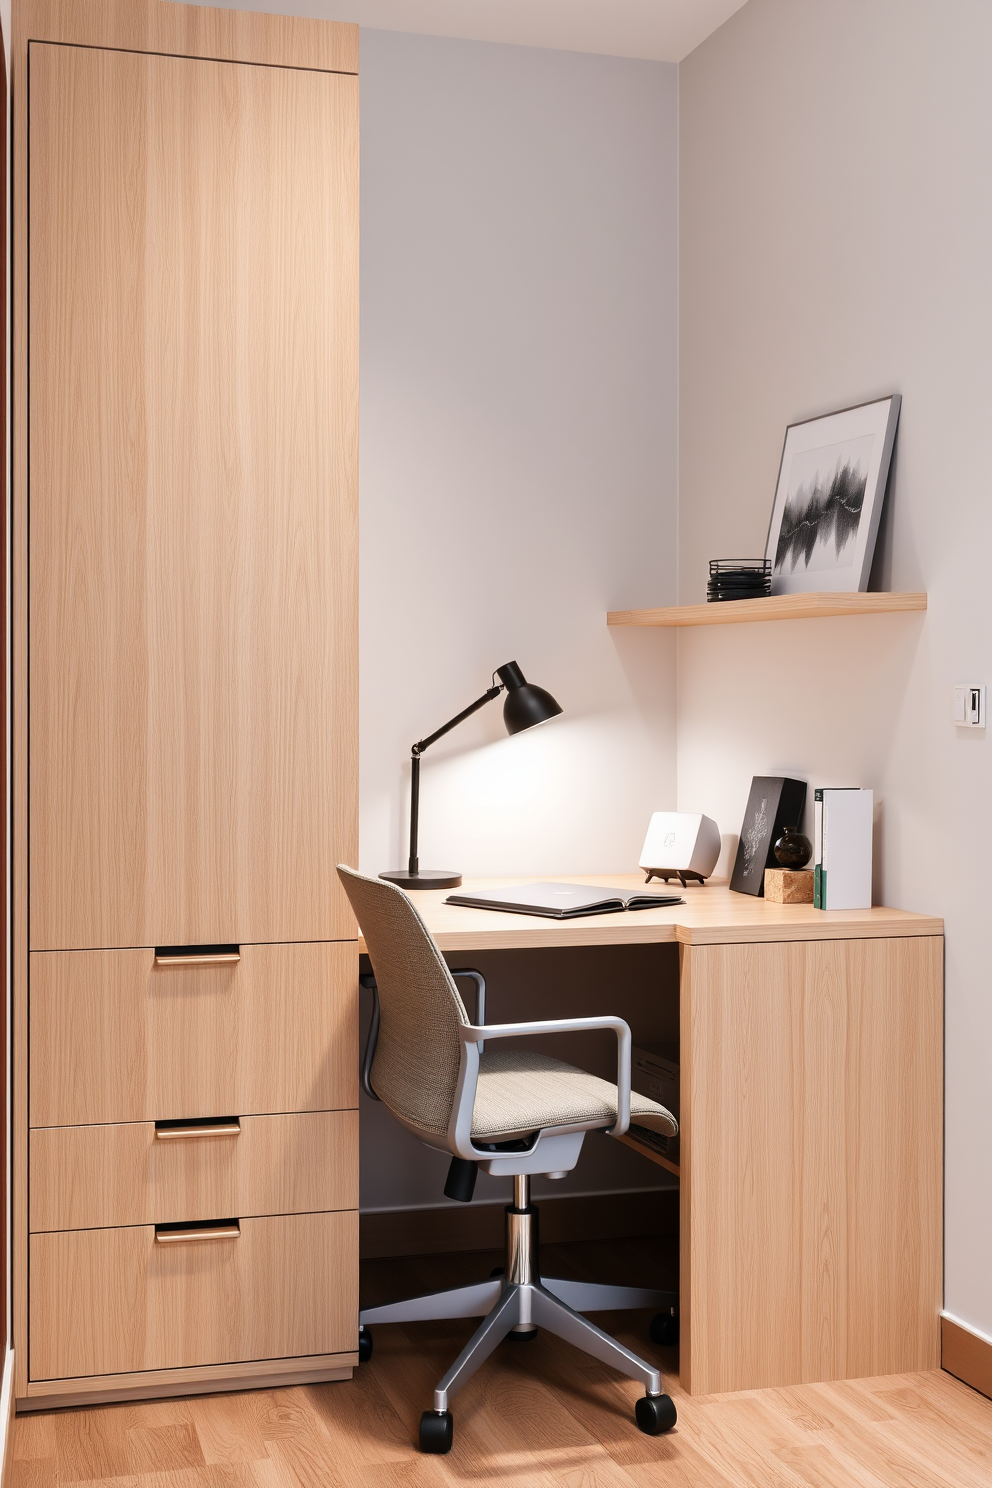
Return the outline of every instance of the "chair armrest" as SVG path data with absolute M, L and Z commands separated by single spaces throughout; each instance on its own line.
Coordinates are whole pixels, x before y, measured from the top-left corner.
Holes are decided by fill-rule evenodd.
M 541 1020 L 489 1025 L 461 1025 L 459 1032 L 464 1042 L 476 1042 L 483 1039 L 572 1031 L 615 1029 L 619 1036 L 625 1031 L 629 1038 L 629 1028 L 625 1021 L 613 1015 L 604 1015 L 569 1019 Z
M 631 1032 L 625 1021 L 613 1014 L 570 1019 L 544 1020 L 492 1025 L 461 1025 L 459 1032 L 465 1051 L 472 1046 L 480 1050 L 483 1041 L 497 1038 L 567 1032 L 611 1029 L 616 1033 L 618 1044 L 617 1079 L 617 1121 L 607 1134 L 619 1137 L 627 1132 L 630 1121 L 631 1074 Z M 463 1105 L 468 1091 L 468 1082 L 461 1080 L 456 1105 Z M 475 1063 L 475 1078 L 471 1080 L 471 1097 L 473 1108 L 477 1075 L 477 1057 Z M 464 1128 L 464 1110 L 463 1119 L 457 1126 Z M 470 1131 L 471 1107 L 468 1112 Z

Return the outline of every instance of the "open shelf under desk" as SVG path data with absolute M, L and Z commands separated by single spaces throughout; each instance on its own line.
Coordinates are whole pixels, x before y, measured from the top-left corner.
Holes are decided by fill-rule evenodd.
M 677 1176 L 681 1177 L 680 1166 L 664 1156 L 649 1145 L 639 1140 L 629 1132 L 617 1139 L 643 1156 Z
M 658 608 L 614 611 L 608 613 L 607 622 L 610 627 L 686 627 L 794 619 L 831 617 L 888 612 L 923 611 L 927 610 L 927 595 L 923 593 L 870 592 L 846 593 L 822 593 L 776 595 L 718 603 L 706 603 Z

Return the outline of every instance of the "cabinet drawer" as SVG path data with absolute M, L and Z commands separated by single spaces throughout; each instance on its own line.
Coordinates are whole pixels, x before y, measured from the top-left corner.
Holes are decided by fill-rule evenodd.
M 184 1127 L 157 1134 L 153 1123 L 35 1129 L 30 1134 L 30 1225 L 32 1232 L 164 1223 L 215 1215 L 254 1216 L 358 1208 L 358 1114 L 356 1110 L 242 1118 L 234 1133 L 221 1134 L 207 1127 L 199 1134 Z
M 30 1126 L 61 1126 L 355 1107 L 357 1103 L 357 942 L 340 942 L 243 946 L 239 963 L 219 965 L 156 966 L 152 949 L 32 953 L 30 960 Z
M 152 1226 L 36 1234 L 30 1239 L 30 1378 L 38 1380 L 347 1352 L 357 1348 L 358 1270 L 358 1212 L 344 1212 L 242 1219 L 238 1237 L 162 1243 Z

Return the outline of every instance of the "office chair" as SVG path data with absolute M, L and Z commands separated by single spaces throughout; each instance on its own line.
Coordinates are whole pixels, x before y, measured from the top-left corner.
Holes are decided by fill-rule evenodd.
M 676 1119 L 658 1103 L 630 1091 L 630 1030 L 622 1019 L 610 1016 L 485 1025 L 485 980 L 476 970 L 450 971 L 410 899 L 397 887 L 338 864 L 338 872 L 364 934 L 375 977 L 363 979 L 374 993 L 373 1019 L 363 1065 L 363 1088 L 386 1105 L 395 1119 L 428 1146 L 452 1154 L 445 1195 L 470 1201 L 478 1170 L 514 1179 L 514 1201 L 506 1210 L 506 1249 L 504 1270 L 481 1283 L 360 1310 L 360 1359 L 372 1357 L 370 1324 L 483 1316 L 484 1320 L 435 1389 L 433 1409 L 423 1412 L 419 1435 L 421 1451 L 449 1452 L 454 1435 L 449 1400 L 507 1335 L 530 1339 L 541 1326 L 645 1385 L 646 1393 L 634 1408 L 637 1427 L 653 1436 L 676 1425 L 676 1406 L 662 1390 L 660 1372 L 580 1315 L 585 1311 L 664 1306 L 674 1315 L 676 1293 L 541 1277 L 538 1256 L 538 1210 L 530 1201 L 530 1175 L 563 1176 L 576 1165 L 587 1130 L 604 1129 L 620 1137 L 634 1115 L 638 1124 L 674 1136 Z M 488 1045 L 507 1037 L 610 1028 L 619 1040 L 617 1086 L 553 1057 Z M 471 978 L 477 989 L 477 1022 L 471 1022 L 454 979 Z

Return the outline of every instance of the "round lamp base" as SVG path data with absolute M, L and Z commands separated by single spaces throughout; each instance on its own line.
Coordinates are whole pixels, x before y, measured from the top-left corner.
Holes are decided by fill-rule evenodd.
M 462 884 L 462 874 L 449 870 L 420 870 L 414 875 L 405 870 L 388 870 L 379 874 L 380 878 L 388 881 L 405 890 L 429 889 L 434 890 L 456 888 Z

